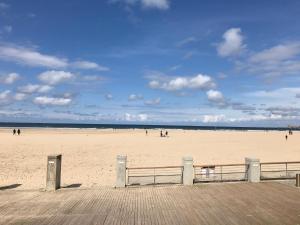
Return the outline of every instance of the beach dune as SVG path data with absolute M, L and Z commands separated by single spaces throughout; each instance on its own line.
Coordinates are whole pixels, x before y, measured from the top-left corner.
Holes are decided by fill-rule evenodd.
M 158 166 L 181 165 L 181 157 L 188 155 L 193 156 L 196 164 L 244 163 L 244 157 L 256 157 L 263 161 L 300 161 L 300 132 L 295 132 L 285 141 L 286 132 L 280 131 L 207 131 L 187 130 L 169 130 L 169 138 L 160 138 L 160 130 L 148 130 L 148 136 L 143 129 L 127 130 L 97 129 L 66 129 L 34 128 L 22 129 L 21 136 L 12 136 L 12 129 L 2 128 L 0 132 L 0 187 L 15 184 L 21 184 L 17 189 L 39 189 L 45 187 L 46 177 L 46 163 L 47 155 L 61 153 L 62 157 L 62 186 L 78 184 L 84 187 L 114 186 L 116 155 L 128 155 L 128 166 Z

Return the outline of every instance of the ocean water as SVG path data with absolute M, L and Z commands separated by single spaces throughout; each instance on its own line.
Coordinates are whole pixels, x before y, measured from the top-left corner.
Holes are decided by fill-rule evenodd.
M 222 126 L 203 126 L 169 125 L 152 125 L 130 124 L 93 124 L 59 123 L 20 123 L 4 122 L 0 122 L 0 127 L 10 128 L 83 128 L 106 129 L 173 129 L 196 130 L 237 130 L 241 131 L 254 130 L 260 130 L 281 131 L 285 131 L 290 129 L 287 127 L 244 127 Z M 293 130 L 300 130 L 300 128 L 293 128 Z

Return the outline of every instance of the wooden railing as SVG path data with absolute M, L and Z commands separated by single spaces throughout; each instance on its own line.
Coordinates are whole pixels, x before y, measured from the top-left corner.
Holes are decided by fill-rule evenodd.
M 295 179 L 297 173 L 300 173 L 300 161 L 291 161 L 289 162 L 266 162 L 260 163 L 260 176 L 261 180 L 270 180 L 289 179 Z
M 162 167 L 127 167 L 126 170 L 127 179 L 126 184 L 127 186 L 134 185 L 146 185 L 167 184 L 182 184 L 183 178 L 183 166 L 166 166 Z
M 244 164 L 218 164 L 216 165 L 194 165 L 194 183 L 205 182 L 228 182 L 239 181 L 243 181 L 247 180 L 247 171 L 248 165 Z

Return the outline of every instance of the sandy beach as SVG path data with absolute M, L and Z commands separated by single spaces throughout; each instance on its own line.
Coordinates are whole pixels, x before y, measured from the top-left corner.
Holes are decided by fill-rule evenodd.
M 59 153 L 63 154 L 62 165 L 62 185 L 81 184 L 82 187 L 114 186 L 115 178 L 115 164 L 117 155 L 128 155 L 128 166 L 157 166 L 180 165 L 182 156 L 189 155 L 194 157 L 195 164 L 243 163 L 246 156 L 260 158 L 262 162 L 269 161 L 300 161 L 300 132 L 296 132 L 285 141 L 286 132 L 276 131 L 204 131 L 169 130 L 169 138 L 161 138 L 159 134 L 160 130 L 148 130 L 147 137 L 144 130 L 117 130 L 107 129 L 103 130 L 89 129 L 22 129 L 21 136 L 12 136 L 12 129 L 2 128 L 0 132 L 0 186 L 16 184 L 21 184 L 17 189 L 39 189 L 45 187 L 46 163 L 47 155 Z

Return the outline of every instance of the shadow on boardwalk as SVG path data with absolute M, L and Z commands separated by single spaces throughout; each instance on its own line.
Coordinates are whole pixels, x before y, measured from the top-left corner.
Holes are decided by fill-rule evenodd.
M 87 189 L 62 189 L 55 192 L 23 191 L 12 190 L 0 192 L 0 224 L 6 225 L 23 224 L 37 225 L 58 224 L 90 225 L 103 224 L 146 224 L 177 225 L 210 224 L 215 225 L 222 224 L 272 224 L 277 225 L 300 224 L 300 189 L 280 183 L 270 182 L 260 183 L 236 183 L 208 184 L 196 185 L 189 187 L 177 185 L 171 186 L 165 186 L 117 189 L 111 188 Z
M 3 186 L 1 187 L 0 185 L 0 191 L 5 190 L 13 189 L 18 187 L 22 185 L 23 184 L 11 184 L 13 185 Z

